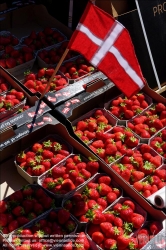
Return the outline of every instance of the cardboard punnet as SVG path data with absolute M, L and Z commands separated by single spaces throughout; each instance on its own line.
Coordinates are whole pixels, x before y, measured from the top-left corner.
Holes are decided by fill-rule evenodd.
M 8 81 L 12 88 L 23 92 L 26 98 L 26 104 L 24 105 L 28 105 L 31 107 L 30 108 L 20 113 L 18 112 L 15 113 L 10 115 L 11 116 L 6 117 L 0 121 L 0 141 L 1 143 L 9 138 L 13 134 L 14 136 L 14 130 L 27 123 L 33 120 L 34 114 L 35 116 L 36 111 L 38 111 L 36 116 L 38 117 L 49 111 L 50 111 L 50 109 L 43 100 L 39 104 L 39 100 L 37 96 L 31 96 L 19 85 L 17 83 L 13 77 L 9 74 L 1 67 L 0 68 L 0 75 L 6 79 Z
M 96 157 L 87 149 L 77 141 L 69 135 L 69 134 L 65 126 L 60 123 L 54 118 L 50 115 L 48 115 L 47 118 L 50 122 L 41 127 L 38 126 L 34 128 L 34 130 L 29 135 L 28 133 L 21 136 L 21 133 L 19 138 L 14 138 L 16 139 L 14 143 L 13 144 L 17 150 L 15 150 L 14 154 L 18 153 L 21 150 L 27 147 L 34 142 L 38 141 L 39 140 L 43 137 L 51 133 L 52 134 L 57 134 L 57 132 L 59 136 L 63 136 L 64 141 L 65 140 L 78 151 L 83 155 L 86 157 L 92 156 L 94 158 Z M 135 190 L 130 187 L 127 183 L 99 159 L 98 159 L 100 166 L 101 170 L 109 175 L 117 184 L 121 186 L 126 195 L 125 196 L 129 197 L 138 203 L 147 213 L 147 219 L 150 217 L 161 222 L 162 222 L 166 219 L 166 215 L 163 211 L 159 210 L 156 209 L 152 206 L 144 199 L 143 199 L 139 193 L 135 192 Z M 4 162 L 1 166 L 1 171 L 5 171 L 5 164 Z M 36 120 L 36 124 L 41 122 L 41 117 Z M 7 146 L 8 150 L 12 150 L 10 146 Z M 11 163 L 10 168 L 11 168 L 15 167 Z M 5 192 L 7 190 L 4 190 L 4 194 Z M 24 127 L 26 127 L 25 124 Z

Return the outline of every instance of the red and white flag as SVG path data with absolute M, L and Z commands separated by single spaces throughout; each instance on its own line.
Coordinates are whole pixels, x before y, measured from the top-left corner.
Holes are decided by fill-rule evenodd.
M 68 49 L 77 51 L 81 54 L 94 66 L 108 77 L 128 98 L 137 93 L 143 88 L 146 83 L 141 71 L 129 33 L 125 27 L 117 21 L 110 15 L 105 12 L 96 6 L 89 2 L 72 36 L 68 45 Z

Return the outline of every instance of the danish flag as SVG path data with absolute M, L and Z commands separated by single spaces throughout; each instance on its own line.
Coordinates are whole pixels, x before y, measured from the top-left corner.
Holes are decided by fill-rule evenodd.
M 102 72 L 124 93 L 128 98 L 137 93 L 143 88 L 146 82 L 142 74 L 140 66 L 138 62 L 132 42 L 129 33 L 125 27 L 117 21 L 110 15 L 88 1 L 88 3 L 85 10 L 72 36 L 68 45 L 68 49 L 77 51 L 81 54 L 95 67 Z

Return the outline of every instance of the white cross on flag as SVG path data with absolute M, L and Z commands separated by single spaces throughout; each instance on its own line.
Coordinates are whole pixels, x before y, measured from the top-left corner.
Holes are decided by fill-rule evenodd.
M 143 88 L 146 82 L 142 74 L 140 66 L 136 57 L 134 47 L 131 40 L 129 33 L 125 27 L 117 21 L 110 15 L 105 12 L 96 6 L 89 2 L 70 40 L 68 47 L 68 49 L 77 51 L 81 54 L 95 67 L 102 72 L 124 93 L 128 98 L 137 93 Z

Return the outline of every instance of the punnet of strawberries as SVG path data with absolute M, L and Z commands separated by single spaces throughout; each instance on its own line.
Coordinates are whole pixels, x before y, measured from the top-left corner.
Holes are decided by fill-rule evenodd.
M 16 162 L 19 166 L 22 169 L 28 174 L 31 176 L 39 176 L 52 167 L 69 156 L 71 152 L 71 149 L 64 143 L 53 137 L 52 137 L 45 139 L 41 142 L 37 142 L 32 145 L 27 151 L 21 151 L 16 157 Z
M 5 50 L 6 47 L 9 46 L 15 46 L 19 44 L 19 39 L 10 33 L 10 32 L 3 31 L 1 32 L 0 33 L 0 51 Z
M 81 119 L 74 125 L 73 126 L 74 133 L 85 143 L 87 144 L 92 140 L 96 138 L 98 133 L 105 132 L 109 130 L 115 125 L 116 125 L 116 120 L 112 117 L 103 109 L 95 109 L 93 112 L 93 109 L 91 115 L 85 118 Z
M 166 106 L 162 103 L 159 102 L 159 103 L 154 104 L 141 115 L 138 116 L 127 122 L 127 126 L 131 129 L 142 138 L 150 138 L 160 130 L 166 126 Z
M 11 69 L 19 65 L 21 65 L 34 59 L 35 59 L 35 56 L 32 49 L 26 46 L 22 46 L 15 48 L 14 47 L 9 45 L 9 46 L 6 47 L 4 52 L 0 55 L 0 64 L 3 68 L 7 69 Z
M 120 120 L 128 120 L 141 113 L 149 106 L 152 102 L 151 98 L 146 96 L 144 93 L 139 93 L 135 95 L 134 95 L 130 98 L 125 97 L 127 96 L 121 95 L 111 101 L 107 109 L 115 116 Z
M 69 211 L 69 212 L 75 216 L 80 223 L 85 223 L 90 222 L 92 214 L 99 210 L 101 212 L 102 212 L 110 205 L 121 196 L 122 192 L 121 189 L 116 186 L 115 185 L 111 179 L 111 177 L 107 175 L 103 174 L 97 174 L 88 184 L 79 191 L 78 191 L 68 199 L 64 200 L 63 205 L 63 207 Z
M 49 46 L 60 43 L 65 40 L 66 40 L 65 36 L 57 30 L 50 27 L 46 27 L 41 31 L 37 32 L 33 30 L 29 35 L 21 39 L 21 44 L 24 45 L 28 46 L 30 48 L 34 51 L 36 51 Z
M 131 130 L 123 126 L 114 126 L 110 131 L 106 133 L 100 132 L 97 133 L 97 138 L 93 142 L 88 145 L 90 149 L 108 164 L 111 164 L 120 158 L 129 151 L 131 151 L 131 149 L 136 147 L 139 143 L 139 139 L 134 134 Z
M 162 157 L 155 152 L 148 144 L 140 144 L 133 150 L 128 150 L 125 155 L 118 162 L 113 164 L 111 167 L 115 172 L 119 174 L 122 178 L 130 184 L 132 185 L 137 182 L 141 180 L 145 177 L 152 174 L 162 165 L 163 161 L 162 162 Z
M 164 128 L 158 133 L 150 140 L 149 145 L 158 153 L 163 157 L 166 158 L 166 128 Z
M 122 203 L 119 199 L 113 206 L 106 210 L 102 214 L 102 212 L 98 210 L 94 211 L 91 215 L 91 223 L 88 224 L 86 229 L 87 233 L 91 238 L 100 248 L 104 249 L 138 249 L 138 242 L 136 237 L 132 236 L 133 232 L 141 228 L 146 220 L 145 215 L 139 212 L 137 205 L 130 199 L 126 198 Z
M 154 170 L 152 174 L 148 176 L 141 181 L 138 181 L 133 184 L 133 187 L 142 195 L 146 198 L 158 191 L 160 189 L 166 186 L 166 165 L 163 165 L 157 169 Z
M 65 237 L 69 237 L 70 234 L 74 234 L 77 228 L 77 225 L 73 217 L 71 217 L 70 213 L 66 210 L 62 208 L 57 208 L 59 209 L 53 209 L 46 214 L 42 216 L 35 221 L 31 223 L 24 227 L 17 230 L 13 233 L 11 242 L 16 248 L 16 250 L 22 248 L 20 249 L 24 249 L 26 246 L 27 248 L 26 249 L 32 250 L 36 249 L 41 250 L 48 249 L 48 250 L 53 248 L 51 247 L 58 247 L 62 244 Z
M 75 189 L 79 186 L 83 184 L 95 174 L 98 172 L 99 166 L 99 162 L 91 158 L 88 160 L 89 159 L 84 159 L 79 155 L 72 155 L 69 157 L 59 165 L 55 166 L 48 172 L 44 175 L 44 179 L 42 175 L 41 178 L 41 185 L 48 190 L 54 194 L 66 194 Z
M 97 70 L 86 60 L 86 59 L 82 57 L 78 57 L 77 59 L 64 62 L 60 67 L 59 70 L 69 79 L 80 79 L 78 78 L 83 77 L 89 74 L 91 74 Z
M 25 77 L 24 80 L 24 86 L 26 86 L 32 93 L 41 92 L 42 94 L 45 89 L 48 83 L 48 82 L 54 71 L 54 69 L 52 68 L 39 68 L 36 74 L 30 71 L 23 72 Z M 60 74 L 56 74 L 54 77 L 47 90 L 47 92 L 52 91 L 57 91 L 67 86 L 68 84 L 68 80 Z
M 32 220 L 36 218 L 40 215 L 54 206 L 55 200 L 49 197 L 44 190 L 44 189 L 39 186 L 35 185 L 28 185 L 26 186 L 25 186 L 21 189 L 16 191 L 9 196 L 4 200 L 0 200 L 0 230 L 3 234 L 7 234 L 28 223 Z
M 22 91 L 18 91 L 14 89 L 12 89 L 5 94 L 0 96 L 0 113 L 2 113 L 12 109 L 17 105 L 18 105 L 24 100 L 25 96 L 23 92 Z
M 7 91 L 9 90 L 10 86 L 9 82 L 2 76 L 0 76 L 0 94 L 2 94 Z
M 54 48 L 40 50 L 37 55 L 37 56 L 47 64 L 51 64 L 52 65 L 57 64 L 60 60 L 64 52 L 67 47 L 69 41 L 65 41 L 63 42 L 58 46 L 52 47 Z M 64 60 L 68 60 L 77 55 L 79 55 L 75 52 L 70 50 L 67 54 Z

